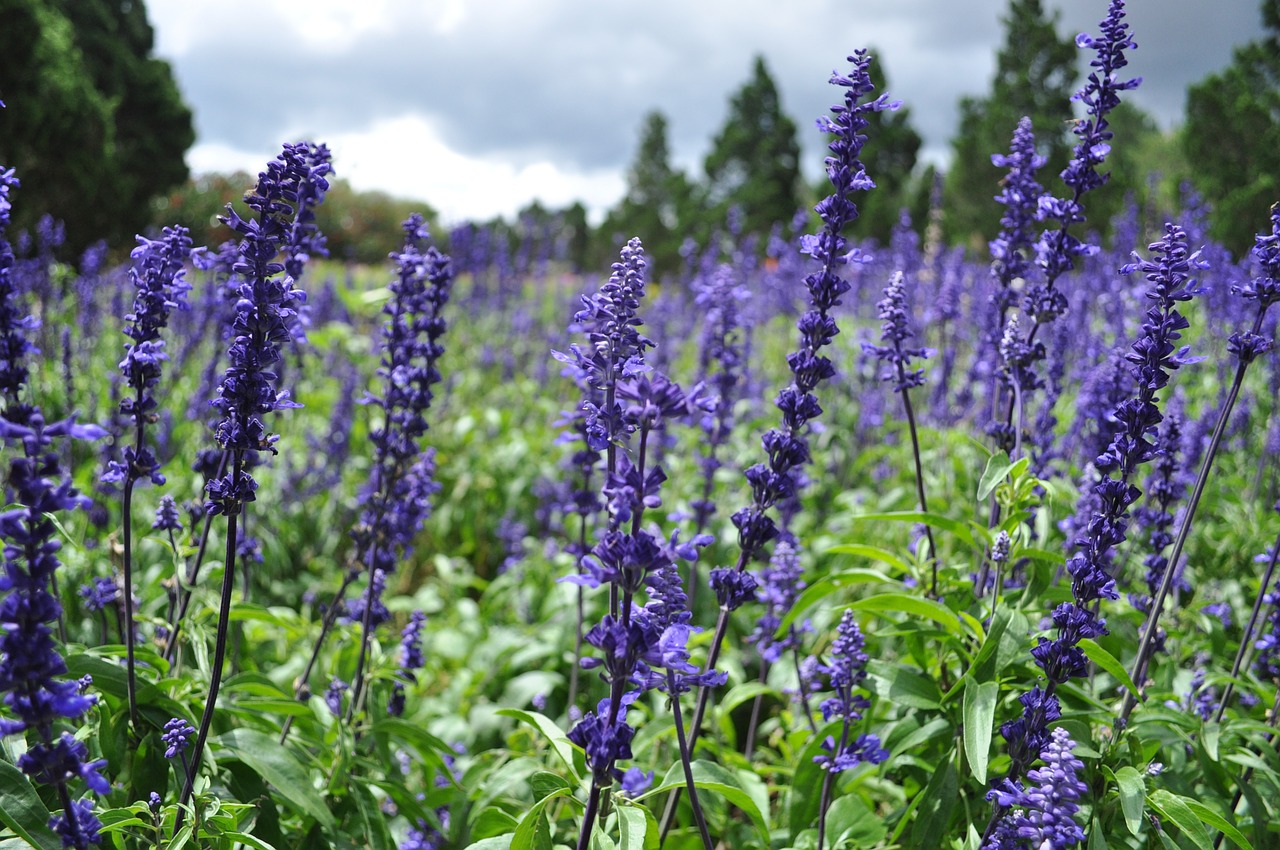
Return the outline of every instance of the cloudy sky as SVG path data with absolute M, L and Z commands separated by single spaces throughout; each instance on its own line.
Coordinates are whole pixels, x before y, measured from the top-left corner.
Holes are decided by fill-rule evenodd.
M 159 54 L 172 62 L 182 91 L 195 112 L 198 140 L 187 159 L 194 171 L 260 170 L 284 142 L 305 138 L 326 142 L 334 152 L 337 172 L 356 186 L 427 201 L 449 220 L 510 215 L 536 197 L 550 207 L 581 200 L 597 214 L 620 198 L 643 116 L 654 108 L 666 113 L 675 163 L 695 174 L 726 114 L 729 96 L 748 78 L 754 56 L 761 53 L 780 89 L 784 108 L 800 125 L 806 173 L 818 174 L 823 151 L 813 120 L 841 95 L 827 80 L 854 49 L 869 45 L 889 75 L 889 94 L 905 102 L 931 161 L 944 162 L 961 95 L 985 93 L 992 74 L 1006 0 L 557 0 L 147 0 Z M 1129 69 L 1145 81 L 1132 98 L 1167 128 L 1180 120 L 1186 85 L 1229 63 L 1232 47 L 1258 37 L 1258 0 L 1130 0 L 1129 16 L 1138 45 Z M 1061 12 L 1060 33 L 1096 32 L 1105 0 L 1045 0 Z

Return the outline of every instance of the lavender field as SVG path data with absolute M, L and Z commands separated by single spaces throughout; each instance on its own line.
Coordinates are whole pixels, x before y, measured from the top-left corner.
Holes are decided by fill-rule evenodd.
M 1108 198 L 1113 155 L 1127 143 L 1108 119 L 1138 83 L 1126 70 L 1135 43 L 1120 0 L 1112 0 L 1096 30 L 1075 42 L 1090 57 L 1065 170 L 1048 169 L 1029 119 L 1009 128 L 989 202 L 1001 225 L 981 250 L 946 242 L 936 207 L 919 231 L 905 212 L 886 241 L 862 233 L 859 213 L 880 188 L 867 163 L 878 125 L 901 104 L 871 83 L 876 56 L 855 48 L 829 80 L 825 199 L 765 232 L 750 231 L 736 209 L 681 247 L 682 267 L 657 274 L 642 231 L 618 246 L 613 266 L 575 271 L 554 223 L 507 232 L 474 224 L 435 229 L 418 214 L 383 235 L 389 260 L 374 266 L 330 259 L 318 215 L 342 166 L 320 140 L 286 144 L 223 216 L 234 238 L 204 247 L 179 225 L 140 236 L 127 262 L 113 263 L 103 247 L 67 258 L 59 221 L 16 229 L 24 175 L 0 162 L 0 533 L 0 848 L 61 848 L 746 850 L 1280 848 L 1280 359 L 1274 345 L 1280 293 L 1280 205 L 1255 223 L 1252 249 L 1234 253 L 1210 234 L 1210 208 L 1187 186 L 1175 207 Z M 1102 202 L 1123 211 L 1104 227 L 1089 212 Z

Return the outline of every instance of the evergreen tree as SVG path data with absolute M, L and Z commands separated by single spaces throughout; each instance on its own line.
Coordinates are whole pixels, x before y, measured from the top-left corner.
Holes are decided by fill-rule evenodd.
M 1192 86 L 1188 92 L 1183 144 L 1189 161 L 1194 164 L 1192 182 L 1212 206 L 1211 234 L 1239 255 L 1252 244 L 1254 233 L 1264 231 L 1270 206 L 1280 200 L 1280 0 L 1264 0 L 1262 7 L 1264 34 L 1259 40 L 1236 49 L 1231 65 Z
M 9 107 L 0 113 L 0 162 L 17 169 L 25 200 L 15 207 L 15 227 L 28 227 L 44 212 L 65 221 L 69 247 L 76 250 L 101 238 L 124 245 L 150 221 L 149 201 L 188 177 L 183 155 L 194 140 L 191 113 L 182 100 L 168 64 L 151 56 L 154 36 L 142 0 L 0 0 L 0 95 Z
M 612 244 L 620 238 L 623 244 L 631 237 L 639 237 L 644 244 L 651 274 L 656 278 L 661 273 L 676 270 L 680 260 L 678 250 L 683 237 L 679 226 L 682 218 L 687 218 L 692 190 L 685 175 L 671 165 L 667 133 L 667 120 L 661 112 L 653 111 L 644 118 L 637 155 L 627 173 L 625 194 L 618 207 L 611 211 L 601 229 L 605 249 L 611 254 L 617 253 Z
M 1071 151 L 1067 133 L 1072 116 L 1070 99 L 1075 87 L 1077 51 L 1072 40 L 1057 35 L 1057 14 L 1048 17 L 1041 0 L 1012 0 L 1004 21 L 1005 41 L 997 56 L 997 67 L 989 95 L 984 98 L 965 97 L 960 102 L 960 127 L 952 142 L 954 156 L 945 185 L 944 229 L 952 240 L 983 242 L 997 233 L 1002 209 L 994 200 L 1002 174 L 990 161 L 993 154 L 1005 152 L 1020 117 L 1030 116 L 1042 154 L 1050 157 L 1044 174 L 1055 174 L 1065 168 Z
M 726 122 L 713 141 L 711 150 L 704 163 L 707 179 L 708 221 L 723 222 L 730 207 L 738 206 L 745 217 L 744 232 L 767 234 L 775 222 L 790 223 L 799 204 L 801 181 L 796 124 L 782 111 L 779 95 L 762 57 L 756 56 L 752 78 L 732 97 Z

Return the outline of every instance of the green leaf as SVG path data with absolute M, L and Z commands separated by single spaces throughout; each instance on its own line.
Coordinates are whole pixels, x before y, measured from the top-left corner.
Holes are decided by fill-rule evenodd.
M 933 600 L 901 593 L 886 593 L 858 600 L 847 607 L 853 609 L 878 613 L 895 612 L 905 613 L 913 617 L 923 617 L 937 622 L 954 635 L 961 636 L 964 631 L 960 618 L 953 611 L 942 604 Z
M 26 777 L 17 767 L 7 762 L 0 761 L 0 822 L 33 847 L 43 850 L 62 850 L 62 840 L 46 825 L 51 815 Z
M 1163 789 L 1157 789 L 1148 795 L 1148 804 L 1159 813 L 1162 818 L 1175 824 L 1184 836 L 1195 844 L 1201 850 L 1213 850 L 1212 841 L 1200 819 L 1190 807 L 1186 799 Z
M 1245 850 L 1253 850 L 1252 846 L 1243 833 L 1222 815 L 1199 801 L 1189 798 L 1182 798 L 1186 805 L 1202 822 L 1219 831 L 1239 847 Z
M 898 705 L 924 709 L 937 709 L 941 707 L 942 695 L 933 681 L 911 668 L 894 665 L 873 658 L 867 664 L 866 668 L 869 676 L 867 684 L 882 698 Z
M 977 497 L 979 502 L 986 501 L 999 484 L 1007 478 L 1014 465 L 1010 460 L 1006 452 L 1000 451 L 989 458 L 979 483 Z
M 848 554 L 861 556 L 888 565 L 900 574 L 909 572 L 910 568 L 906 561 L 892 551 L 871 545 L 852 543 L 834 545 L 826 550 L 826 554 Z
M 964 747 L 973 774 L 979 783 L 985 784 L 994 719 L 995 709 L 1000 686 L 995 682 L 977 683 L 970 678 L 966 683 L 963 700 Z
M 891 521 L 913 523 L 922 523 L 954 535 L 969 546 L 976 546 L 972 530 L 968 524 L 939 514 L 917 511 L 896 511 L 857 515 L 848 518 L 852 521 Z
M 387 817 L 378 807 L 378 802 L 369 791 L 369 787 L 360 782 L 351 782 L 352 797 L 356 799 L 356 812 L 360 813 L 360 821 L 365 824 L 366 847 L 372 850 L 396 850 L 396 843 L 387 824 Z
M 708 791 L 718 794 L 749 817 L 755 826 L 764 845 L 769 845 L 769 831 L 767 821 L 752 796 L 742 789 L 733 775 L 718 764 L 696 759 L 691 766 L 695 787 L 701 791 Z M 670 768 L 661 785 L 650 790 L 638 798 L 637 802 L 660 793 L 685 788 L 686 784 L 682 765 L 677 763 Z
M 1115 775 L 1122 810 L 1127 828 L 1135 836 L 1139 834 L 1142 824 L 1145 807 L 1145 777 L 1135 767 L 1126 765 L 1118 770 Z
M 513 836 L 512 832 L 506 834 L 482 839 L 467 846 L 466 850 L 507 850 L 511 847 Z
M 1082 638 L 1078 644 L 1086 656 L 1093 662 L 1108 673 L 1130 692 L 1132 696 L 1140 702 L 1142 698 L 1131 678 L 1120 662 L 1111 654 L 1090 638 Z
M 648 829 L 648 819 L 646 815 L 646 810 L 642 807 L 627 805 L 621 805 L 617 808 L 620 836 L 620 850 L 644 850 L 646 836 Z
M 870 582 L 887 583 L 894 583 L 891 579 L 873 570 L 853 569 L 824 575 L 814 580 L 798 597 L 792 607 L 782 619 L 775 634 L 780 640 L 786 635 L 791 626 L 816 604 L 844 587 Z
M 560 790 L 572 790 L 571 784 L 560 775 L 546 771 L 538 771 L 531 775 L 529 782 L 533 793 L 535 802 L 543 799 L 553 793 Z
M 923 794 L 911 832 L 910 846 L 918 848 L 940 848 L 958 798 L 958 775 L 951 757 L 948 753 L 942 768 L 935 771 Z
M 826 833 L 832 838 L 831 847 L 838 847 L 846 841 L 852 842 L 855 847 L 870 847 L 879 844 L 888 833 L 883 819 L 879 816 L 861 799 L 853 794 L 847 794 L 834 800 L 828 810 L 826 820 Z
M 511 841 L 511 850 L 550 850 L 551 846 L 550 834 L 544 814 L 547 805 L 555 799 L 569 795 L 569 789 L 560 789 L 534 804 L 519 822 Z
M 237 842 L 256 849 L 257 850 L 277 850 L 274 846 L 251 835 L 243 832 L 234 831 L 225 833 L 223 837 L 233 842 Z
M 580 752 L 568 738 L 563 729 L 548 717 L 536 712 L 529 712 L 517 709 L 501 709 L 495 714 L 514 718 L 537 729 L 550 743 L 553 749 L 568 768 L 575 781 L 581 781 L 581 773 L 576 764 L 575 753 Z
M 336 829 L 336 822 L 319 791 L 315 788 L 308 770 L 291 750 L 280 745 L 276 738 L 255 730 L 239 729 L 222 734 L 214 742 L 229 752 L 231 756 L 248 766 L 279 791 L 282 797 L 299 812 L 314 818 L 326 829 Z
M 482 810 L 471 827 L 471 835 L 478 839 L 489 838 L 502 835 L 508 835 L 514 831 L 518 824 L 517 820 L 510 814 L 500 808 L 489 807 Z

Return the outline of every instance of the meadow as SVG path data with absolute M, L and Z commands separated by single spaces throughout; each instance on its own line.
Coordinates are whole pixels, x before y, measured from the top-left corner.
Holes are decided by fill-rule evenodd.
M 732 216 L 706 244 L 688 244 L 681 272 L 649 280 L 641 234 L 620 245 L 614 268 L 572 272 L 553 229 L 529 229 L 515 243 L 472 225 L 434 234 L 418 216 L 386 236 L 390 259 L 381 269 L 328 261 L 314 215 L 335 166 L 321 143 L 288 144 L 227 216 L 236 238 L 221 246 L 196 247 L 180 227 L 141 238 L 129 264 L 109 265 L 100 250 L 61 260 L 56 221 L 29 235 L 6 232 L 23 176 L 0 168 L 0 421 L 4 571 L 0 581 L 0 848 L 474 848 L 480 850 L 755 848 L 1280 848 L 1280 539 L 1280 359 L 1273 348 L 1280 287 L 1280 208 L 1240 259 L 1208 238 L 1205 207 L 1188 190 L 1180 210 L 1127 208 L 1104 245 L 1089 227 L 1089 197 L 1107 191 L 1108 113 L 1126 92 L 1124 5 L 1114 1 L 1097 34 L 1078 43 L 1095 56 L 1068 169 L 1046 174 L 1027 123 L 1000 154 L 1002 229 L 982 256 L 943 244 L 934 220 L 919 239 L 906 221 L 885 246 L 858 237 L 857 199 L 876 188 L 860 162 L 869 115 L 895 106 L 869 83 L 869 56 L 859 50 L 832 79 L 827 199 L 768 234 L 743 233 Z

